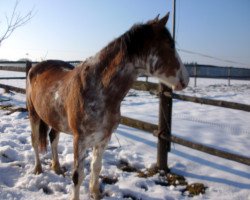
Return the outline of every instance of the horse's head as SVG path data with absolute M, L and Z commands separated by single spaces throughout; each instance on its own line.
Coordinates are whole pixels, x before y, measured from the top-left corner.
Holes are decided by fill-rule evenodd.
M 135 65 L 138 71 L 147 75 L 151 76 L 156 77 L 163 83 L 174 90 L 181 90 L 187 87 L 189 80 L 189 76 L 187 70 L 183 64 L 175 48 L 175 44 L 168 29 L 165 26 L 167 22 L 169 17 L 169 12 L 167 15 L 160 19 L 157 18 L 148 22 L 144 24 L 134 26 L 128 33 L 129 33 L 127 40 L 129 40 L 127 48 L 130 55 L 136 55 L 135 57 L 133 56 Z

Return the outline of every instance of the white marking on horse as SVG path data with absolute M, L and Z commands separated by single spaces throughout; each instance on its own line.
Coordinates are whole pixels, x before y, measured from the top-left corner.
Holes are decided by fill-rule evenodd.
M 100 52 L 97 53 L 93 56 L 90 57 L 85 60 L 85 63 L 89 65 L 94 65 L 100 62 Z
M 149 73 L 151 70 L 150 69 L 151 67 L 154 72 L 155 66 L 158 60 L 158 56 L 156 56 L 156 55 L 152 53 L 148 56 L 147 61 L 147 66 Z
M 179 55 L 177 51 L 175 49 L 175 56 L 177 59 L 180 65 L 180 68 L 178 72 L 177 72 L 181 81 L 182 81 L 185 86 L 187 86 L 189 82 L 189 76 L 188 72 L 186 68 L 182 62 L 182 60 L 181 60 Z
M 59 97 L 59 94 L 57 90 L 55 93 L 55 99 L 56 101 Z

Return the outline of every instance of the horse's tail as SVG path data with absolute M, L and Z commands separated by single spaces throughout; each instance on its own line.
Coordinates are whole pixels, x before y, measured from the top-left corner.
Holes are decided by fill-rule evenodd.
M 42 152 L 47 151 L 47 137 L 49 128 L 47 124 L 40 118 L 36 112 L 36 111 L 32 102 L 31 97 L 32 88 L 31 83 L 34 76 L 34 72 L 32 70 L 32 63 L 30 62 L 28 62 L 26 66 L 26 106 L 28 110 L 30 119 L 31 118 L 34 118 L 36 122 L 32 122 L 39 126 L 39 133 L 32 133 L 36 135 L 37 136 L 33 136 L 39 141 L 37 142 L 40 150 Z
M 32 63 L 28 61 L 26 64 L 26 91 L 27 89 L 27 88 L 30 84 L 30 77 L 29 72 L 32 67 Z
M 48 126 L 44 121 L 40 120 L 39 129 L 39 147 L 41 152 L 43 152 L 47 151 L 47 136 L 49 127 Z

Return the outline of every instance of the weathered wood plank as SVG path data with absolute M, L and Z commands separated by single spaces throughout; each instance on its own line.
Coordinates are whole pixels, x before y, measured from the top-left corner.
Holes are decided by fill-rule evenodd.
M 0 70 L 9 71 L 22 72 L 26 72 L 26 67 L 11 66 L 0 66 Z
M 227 108 L 245 111 L 248 112 L 250 112 L 250 105 L 233 102 L 224 101 L 220 100 L 216 100 L 210 99 L 205 98 L 195 97 L 184 95 L 173 93 L 170 96 L 169 92 L 164 92 L 164 95 L 171 97 L 175 99 L 186 101 L 203 104 L 205 105 L 209 105 Z M 140 81 L 136 81 L 133 86 L 132 88 L 136 90 L 145 91 L 150 91 L 156 93 L 156 92 L 158 89 L 158 85 L 154 83 Z
M 159 105 L 159 123 L 158 132 L 162 134 L 160 135 L 167 136 L 171 136 L 172 116 L 172 97 L 168 97 L 162 94 L 166 91 L 172 94 L 172 90 L 170 89 L 166 86 L 162 84 L 160 84 L 160 93 L 159 100 L 160 98 Z M 171 142 L 160 137 L 158 137 L 157 150 L 157 166 L 160 170 L 164 170 L 166 172 L 170 171 L 169 170 L 168 165 L 168 152 L 170 152 L 171 148 Z
M 169 96 L 173 97 L 172 98 L 181 100 L 186 101 L 197 103 L 205 104 L 206 105 L 210 105 L 227 108 L 233 109 L 240 110 L 248 112 L 250 112 L 250 105 L 243 104 L 239 103 L 224 101 L 220 100 L 216 100 L 203 98 L 194 97 L 190 96 L 177 94 L 173 93 L 171 94 L 167 92 L 165 92 L 164 95 Z
M 158 128 L 158 126 L 157 125 L 146 122 L 145 122 L 138 120 L 123 116 L 122 115 L 120 123 L 124 125 L 139 129 L 147 132 L 151 133 L 157 130 Z
M 162 134 L 161 133 L 159 137 L 160 137 L 165 140 L 170 141 L 183 146 L 189 147 L 189 148 L 204 152 L 209 154 L 230 160 L 235 161 L 239 163 L 245 164 L 250 166 L 250 158 L 236 154 L 220 150 L 201 144 L 186 140 L 177 136 L 166 136 Z M 122 117 L 121 124 L 122 124 L 135 128 L 152 133 L 157 133 L 155 132 L 158 128 L 158 126 L 154 124 L 149 123 L 127 117 Z M 153 134 L 156 135 L 158 134 Z
M 250 158 L 236 154 L 220 150 L 201 144 L 186 140 L 182 138 L 176 136 L 170 135 L 172 136 L 166 136 L 160 133 L 160 137 L 165 140 L 170 141 L 183 146 L 189 147 L 189 148 L 204 152 L 209 154 L 230 160 L 235 161 L 239 163 L 245 164 L 250 166 Z M 154 124 L 144 122 L 139 120 L 135 120 L 131 118 L 126 117 L 122 117 L 121 124 L 122 124 L 135 128 L 151 133 L 155 133 L 155 132 L 158 128 L 158 126 Z M 153 134 L 156 135 L 158 134 Z
M 171 139 L 167 137 L 163 137 L 167 140 L 169 140 L 174 143 L 180 144 L 180 145 L 184 146 L 200 151 L 219 157 L 234 161 L 250 166 L 250 158 L 248 157 L 242 156 L 237 154 L 231 153 L 217 149 L 207 146 L 202 144 L 189 141 L 176 136 L 173 136 L 172 134 Z
M 137 81 L 133 84 L 132 89 L 133 89 L 141 91 L 146 91 L 153 92 L 157 91 L 159 86 L 157 85 L 159 84 L 148 82 L 141 81 Z
M 26 79 L 26 77 L 0 77 L 0 80 L 11 80 L 22 79 Z
M 24 94 L 26 93 L 26 90 L 25 89 L 12 86 L 1 84 L 0 83 L 0 88 L 2 88 L 8 91 L 12 91 Z

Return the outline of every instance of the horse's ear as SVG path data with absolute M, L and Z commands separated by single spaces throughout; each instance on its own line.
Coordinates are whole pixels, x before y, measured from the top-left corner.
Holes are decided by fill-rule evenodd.
M 154 22 L 158 22 L 159 20 L 159 18 L 160 14 L 159 14 L 154 18 L 156 19 L 153 19 Z
M 161 14 L 159 14 L 153 19 L 148 21 L 147 24 L 153 24 L 158 22 L 159 20 L 159 15 Z
M 170 13 L 169 12 L 161 19 L 160 19 L 158 23 L 159 25 L 164 27 L 166 24 L 169 18 Z

